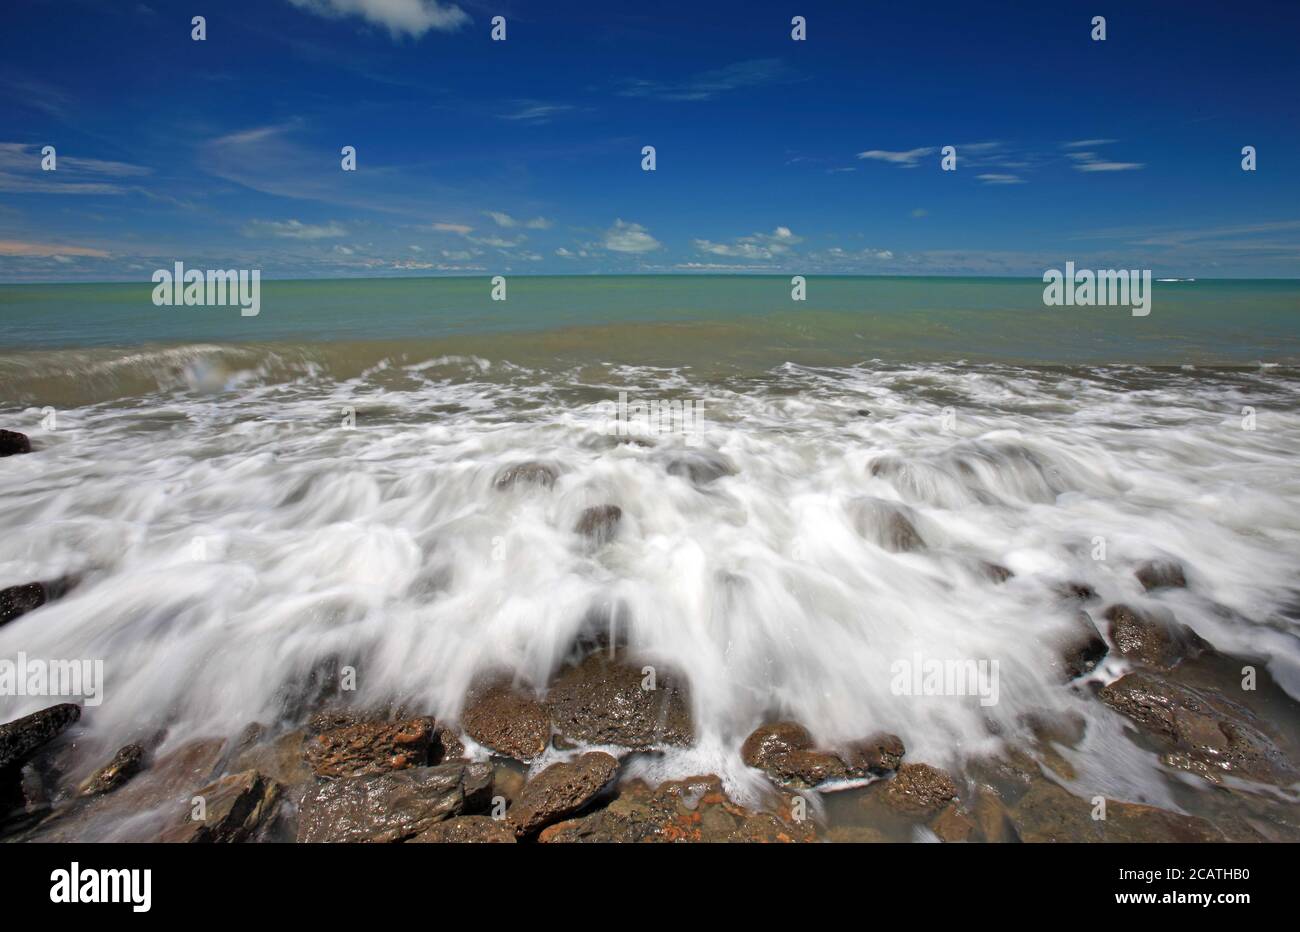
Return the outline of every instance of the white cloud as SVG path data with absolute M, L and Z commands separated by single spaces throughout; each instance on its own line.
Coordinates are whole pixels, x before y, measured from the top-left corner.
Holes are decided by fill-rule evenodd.
M 469 15 L 453 4 L 443 4 L 435 0 L 288 0 L 296 7 L 319 15 L 335 18 L 358 16 L 370 23 L 385 27 L 394 38 L 406 34 L 418 38 L 430 30 L 443 31 L 455 31 L 470 21 Z
M 630 223 L 617 219 L 612 227 L 605 232 L 601 245 L 605 249 L 616 252 L 635 254 L 645 253 L 661 248 L 661 244 L 640 224 Z
M 245 225 L 242 232 L 245 236 L 254 237 L 270 236 L 280 238 L 307 240 L 313 240 L 346 236 L 346 231 L 339 223 L 332 221 L 326 224 L 305 224 L 295 218 L 285 221 L 269 221 L 255 220 Z
M 789 252 L 790 246 L 802 242 L 802 238 L 795 235 L 788 227 L 777 226 L 771 234 L 757 233 L 737 239 L 730 243 L 720 243 L 702 239 L 693 240 L 693 244 L 697 250 L 719 256 L 752 259 L 771 259 Z
M 0 256 L 45 257 L 62 261 L 69 256 L 79 256 L 105 258 L 109 256 L 107 252 L 97 249 L 86 247 L 47 244 L 10 240 L 0 240 Z
M 497 115 L 499 119 L 522 122 L 532 124 L 542 124 L 549 123 L 553 117 L 575 110 L 572 105 L 562 104 L 555 104 L 533 101 L 520 101 L 515 105 L 519 108 L 509 113 Z
M 998 185 L 1006 185 L 1021 184 L 1025 181 L 1015 174 L 1003 173 L 986 173 L 975 176 L 985 184 Z
M 1068 149 L 1086 148 L 1109 144 L 1116 142 L 1116 139 L 1107 139 L 1100 138 L 1096 139 L 1077 140 L 1063 143 L 1062 147 Z
M 551 221 L 543 217 L 536 217 L 530 220 L 517 219 L 503 212 L 493 211 L 488 211 L 484 213 L 491 218 L 498 226 L 505 228 L 512 228 L 521 227 L 529 229 L 542 230 L 552 227 Z
M 467 225 L 443 222 L 434 222 L 430 227 L 437 232 L 449 232 L 458 234 L 463 236 L 472 232 L 473 227 Z
M 1103 172 L 1136 170 L 1144 167 L 1144 163 L 1102 161 L 1085 161 L 1075 165 L 1076 170 L 1087 172 Z
M 857 159 L 867 159 L 887 162 L 905 167 L 914 167 L 918 164 L 919 159 L 936 151 L 936 147 L 924 147 L 904 151 L 870 150 L 857 153 Z

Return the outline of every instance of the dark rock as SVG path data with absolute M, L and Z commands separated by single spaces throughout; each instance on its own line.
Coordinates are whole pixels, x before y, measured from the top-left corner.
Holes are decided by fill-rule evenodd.
M 13 431 L 0 429 L 0 457 L 4 457 L 9 455 L 30 453 L 32 450 L 29 439 L 25 434 Z
M 3 625 L 49 602 L 61 597 L 78 582 L 76 576 L 66 576 L 44 582 L 34 582 L 10 587 L 0 590 L 0 625 Z
M 297 837 L 299 842 L 396 842 L 415 837 L 439 822 L 461 815 L 482 812 L 491 804 L 492 768 L 483 764 L 450 763 L 431 767 L 418 767 L 367 776 L 344 778 L 322 783 L 307 794 L 302 803 Z
M 507 467 L 498 472 L 493 483 L 497 490 L 504 491 L 520 484 L 537 485 L 548 489 L 553 487 L 558 474 L 555 468 L 549 465 L 537 462 L 526 462 Z
M 1154 560 L 1141 564 L 1135 571 L 1135 575 L 1146 591 L 1161 588 L 1185 588 L 1187 584 L 1182 565 L 1176 561 L 1170 560 Z
M 128 744 L 120 749 L 109 762 L 94 773 L 81 784 L 78 793 L 83 796 L 94 796 L 113 791 L 124 784 L 141 769 L 145 754 L 144 748 L 138 744 Z
M 1199 655 L 1213 648 L 1189 627 L 1176 621 L 1167 612 L 1163 612 L 1164 617 L 1154 612 L 1140 612 L 1124 604 L 1111 606 L 1104 615 L 1109 622 L 1110 639 L 1120 655 L 1146 665 L 1162 669 L 1170 669 L 1182 661 Z
M 1220 782 L 1224 773 L 1271 783 L 1288 784 L 1297 778 L 1297 770 L 1262 728 L 1260 722 L 1249 710 L 1214 691 L 1179 684 L 1156 674 L 1138 670 L 1101 689 L 1099 696 L 1102 701 L 1136 723 L 1165 744 L 1167 750 L 1162 759 L 1169 765 L 1194 772 L 1213 782 Z
M 522 837 L 533 834 L 548 824 L 571 817 L 589 805 L 612 781 L 618 769 L 618 761 L 610 755 L 602 752 L 587 752 L 570 761 L 552 765 L 527 782 L 519 799 L 508 811 L 508 817 L 517 836 Z
M 459 733 L 445 726 L 439 726 L 435 729 L 434 742 L 431 751 L 431 763 L 445 763 L 465 759 L 465 749 Z
M 839 753 L 815 749 L 811 735 L 803 726 L 790 720 L 761 725 L 746 740 L 741 749 L 741 757 L 747 765 L 763 770 L 778 782 L 789 786 L 805 788 L 814 786 L 826 780 L 865 776 L 872 773 L 883 773 L 896 768 L 904 752 L 902 742 L 893 735 L 882 735 L 855 743 Z
M 707 485 L 720 478 L 737 474 L 737 469 L 727 458 L 720 454 L 709 452 L 690 452 L 676 456 L 668 462 L 666 469 L 668 474 L 688 479 L 694 486 L 701 487 Z
M 1223 841 L 1223 836 L 1214 826 L 1202 819 L 1143 805 L 1106 799 L 1104 820 L 1092 818 L 1096 807 L 1092 800 L 1076 797 L 1049 781 L 1041 780 L 1036 782 L 1010 812 L 1018 834 L 1024 842 L 1200 842 Z
M 999 584 L 1007 581 L 1015 575 L 1010 569 L 1002 565 L 982 560 L 981 567 L 985 575 L 994 582 Z
M 55 738 L 69 726 L 79 720 L 82 709 L 76 704 L 64 703 L 46 708 L 0 726 L 0 772 L 19 766 L 37 750 Z
M 487 816 L 472 815 L 463 816 L 438 823 L 412 839 L 409 843 L 498 843 L 515 844 L 516 840 L 512 826 L 504 820 L 497 820 Z
M 952 778 L 944 772 L 926 764 L 905 763 L 900 766 L 897 772 L 887 785 L 884 798 L 892 807 L 906 813 L 915 813 L 943 809 L 957 796 L 957 787 Z
M 912 552 L 926 549 L 925 541 L 915 527 L 913 511 L 906 506 L 880 499 L 869 498 L 858 500 L 855 504 L 854 524 L 860 534 L 889 552 Z
M 856 409 L 854 412 L 855 415 L 864 417 L 871 416 L 872 412 L 867 409 Z
M 1058 662 L 1065 680 L 1075 679 L 1092 671 L 1108 653 L 1109 648 L 1090 616 L 1085 612 L 1080 611 L 1073 618 L 1072 624 L 1067 632 L 1055 639 L 1059 658 Z
M 236 843 L 254 840 L 259 829 L 270 820 L 280 795 L 280 785 L 256 772 L 248 771 L 224 776 L 194 794 L 204 800 L 204 819 L 193 819 L 193 807 L 187 811 L 182 822 L 162 834 L 160 841 L 172 843 Z
M 495 685 L 472 695 L 462 716 L 462 723 L 469 737 L 492 750 L 525 762 L 530 762 L 545 751 L 551 732 L 551 721 L 545 706 L 533 698 L 520 694 L 507 685 Z
M 665 671 L 656 671 L 654 690 L 643 689 L 642 667 L 625 662 L 621 653 L 612 659 L 603 652 L 590 655 L 580 663 L 562 672 L 551 687 L 545 702 L 555 728 L 564 739 L 577 744 L 613 745 L 641 750 L 663 745 L 689 745 L 694 739 L 686 684 Z
M 1081 602 L 1088 602 L 1097 598 L 1097 593 L 1090 585 L 1080 582 L 1066 582 L 1055 587 L 1055 592 L 1063 598 L 1068 599 L 1075 599 Z
M 725 796 L 719 777 L 709 775 L 664 783 L 653 788 L 638 780 L 622 787 L 619 795 L 607 806 L 583 817 L 559 823 L 542 830 L 537 840 L 544 843 L 719 842 L 806 842 L 814 840 L 815 832 L 811 819 L 795 820 L 791 813 L 792 796 L 782 797 L 779 811 L 768 813 L 753 812 L 732 802 Z
M 575 532 L 583 536 L 596 548 L 613 540 L 622 517 L 622 508 L 608 504 L 588 508 L 583 511 L 575 527 Z
M 435 723 L 432 718 L 423 717 L 391 722 L 374 722 L 349 725 L 322 732 L 306 742 L 306 758 L 314 773 L 323 778 L 352 777 L 426 765 L 429 761 Z

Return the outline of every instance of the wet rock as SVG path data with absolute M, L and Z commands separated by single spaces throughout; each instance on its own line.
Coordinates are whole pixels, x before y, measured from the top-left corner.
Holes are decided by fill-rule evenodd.
M 1018 833 L 1025 842 L 1200 842 L 1223 841 L 1223 836 L 1214 826 L 1202 819 L 1143 805 L 1106 799 L 1104 819 L 1093 817 L 1098 808 L 1091 799 L 1075 797 L 1057 785 L 1044 780 L 1036 783 L 1018 802 L 1012 810 L 1012 818 Z
M 1092 671 L 1108 652 L 1109 648 L 1090 616 L 1085 612 L 1080 611 L 1074 617 L 1071 625 L 1067 632 L 1055 638 L 1058 654 L 1058 665 L 1065 680 L 1075 679 Z
M 527 782 L 519 799 L 508 811 L 508 817 L 517 836 L 522 837 L 533 834 L 548 824 L 568 818 L 578 813 L 596 799 L 614 778 L 618 768 L 618 761 L 610 755 L 602 752 L 587 752 L 570 761 L 552 765 Z
M 506 467 L 496 474 L 492 485 L 499 491 L 504 491 L 519 485 L 534 485 L 549 489 L 553 487 L 558 474 L 554 467 L 540 462 L 530 461 Z
M 62 703 L 38 711 L 0 726 L 0 773 L 19 766 L 41 747 L 54 739 L 68 727 L 79 720 L 82 710 L 77 704 Z
M 594 547 L 602 546 L 613 540 L 622 517 L 622 510 L 619 506 L 609 504 L 586 508 L 575 525 L 575 532 L 584 537 Z
M 444 763 L 466 759 L 465 748 L 459 733 L 446 726 L 438 726 L 435 730 L 434 740 L 430 759 L 431 763 Z
M 0 429 L 0 457 L 33 452 L 28 436 L 22 433 L 8 430 Z
M 497 820 L 487 816 L 472 815 L 458 817 L 434 825 L 411 840 L 410 843 L 496 843 L 515 844 L 516 840 L 513 828 L 504 820 Z
M 981 568 L 984 574 L 995 583 L 1001 584 L 1016 575 L 1008 568 L 999 564 L 987 561 L 981 561 Z
M 984 841 L 991 843 L 1006 843 L 1020 840 L 1015 828 L 1009 811 L 999 795 L 989 787 L 981 787 L 975 793 L 972 814 L 980 835 Z
M 440 822 L 460 815 L 480 813 L 491 805 L 492 769 L 484 764 L 449 763 L 431 767 L 418 767 L 367 776 L 343 778 L 322 783 L 306 795 L 301 806 L 297 839 L 301 842 L 395 842 L 413 838 Z
M 859 499 L 854 506 L 854 521 L 857 532 L 889 552 L 913 552 L 926 549 L 926 544 L 914 525 L 914 514 L 910 508 L 900 504 L 879 499 Z
M 551 720 L 545 706 L 531 697 L 523 695 L 506 685 L 495 685 L 472 695 L 461 719 L 466 732 L 473 740 L 497 752 L 525 762 L 531 762 L 545 751 L 551 732 Z
M 539 834 L 538 841 L 543 843 L 722 842 L 807 842 L 815 840 L 815 832 L 811 819 L 794 819 L 791 808 L 793 797 L 784 797 L 777 811 L 768 813 L 754 812 L 732 802 L 725 796 L 719 777 L 709 775 L 664 783 L 653 788 L 638 780 L 623 786 L 618 796 L 605 807 L 585 816 L 549 826 Z
M 138 744 L 128 744 L 120 749 L 108 763 L 96 771 L 81 784 L 78 790 L 80 796 L 94 796 L 110 792 L 120 787 L 141 770 L 145 754 L 144 748 Z
M 34 582 L 10 587 L 0 590 L 0 625 L 3 625 L 49 602 L 61 597 L 76 584 L 77 580 L 74 576 L 66 576 L 44 582 Z
M 667 463 L 666 470 L 669 475 L 678 476 L 689 480 L 694 486 L 701 487 L 709 484 L 720 478 L 737 474 L 737 469 L 726 456 L 713 452 L 688 452 L 676 456 Z
M 741 755 L 747 765 L 763 770 L 778 782 L 788 786 L 808 788 L 827 780 L 866 776 L 870 773 L 882 773 L 896 768 L 904 752 L 901 741 L 893 735 L 883 735 L 855 743 L 840 753 L 815 749 L 811 734 L 801 725 L 789 720 L 762 725 L 750 735 L 742 746 Z
M 948 774 L 927 764 L 905 763 L 900 766 L 895 776 L 889 781 L 884 794 L 885 801 L 894 808 L 905 813 L 916 813 L 942 809 L 957 796 L 957 786 Z
M 162 834 L 160 841 L 172 843 L 236 843 L 254 840 L 260 828 L 269 821 L 280 796 L 280 785 L 253 770 L 224 776 L 200 790 L 194 795 L 203 800 L 203 818 L 195 820 L 193 800 L 182 822 Z
M 1146 591 L 1162 588 L 1185 588 L 1187 583 L 1182 565 L 1176 561 L 1170 560 L 1155 560 L 1145 562 L 1136 569 L 1135 575 Z
M 562 672 L 551 686 L 545 702 L 555 729 L 565 740 L 575 744 L 612 745 L 642 750 L 664 745 L 690 745 L 694 737 L 686 685 L 666 670 L 655 670 L 653 689 L 642 688 L 649 676 L 641 672 L 644 666 L 626 662 L 622 652 L 613 658 L 602 652 L 591 654 L 580 663 Z
M 351 777 L 421 766 L 429 763 L 435 724 L 433 718 L 421 717 L 392 722 L 364 722 L 325 731 L 306 741 L 306 758 L 313 771 L 320 777 L 329 778 Z
M 1061 597 L 1065 599 L 1073 599 L 1083 602 L 1088 602 L 1097 598 L 1097 593 L 1090 585 L 1080 582 L 1066 582 L 1056 586 L 1054 591 Z
M 958 805 L 950 803 L 930 824 L 931 830 L 944 842 L 953 843 L 970 841 L 976 830 L 975 822 L 971 818 L 968 813 Z
M 1109 623 L 1110 640 L 1114 643 L 1119 654 L 1127 658 L 1149 666 L 1168 670 L 1184 660 L 1197 656 L 1213 648 L 1189 627 L 1176 621 L 1167 611 L 1140 612 L 1126 605 L 1118 604 L 1107 609 L 1105 616 Z
M 493 797 L 501 796 L 511 806 L 521 798 L 526 782 L 526 774 L 499 762 L 494 766 L 493 781 Z
M 1220 782 L 1224 773 L 1271 783 L 1288 784 L 1297 778 L 1297 770 L 1262 728 L 1260 722 L 1249 710 L 1214 691 L 1179 684 L 1153 673 L 1139 671 L 1127 675 L 1102 689 L 1099 694 L 1102 701 L 1137 724 L 1164 744 L 1167 750 L 1161 758 L 1169 765 L 1194 772 L 1213 782 Z

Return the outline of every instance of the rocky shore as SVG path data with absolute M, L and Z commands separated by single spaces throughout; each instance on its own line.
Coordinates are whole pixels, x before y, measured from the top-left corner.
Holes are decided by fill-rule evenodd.
M 721 777 L 710 773 L 651 784 L 634 764 L 695 743 L 691 684 L 671 670 L 656 669 L 648 683 L 643 660 L 625 645 L 597 638 L 578 646 L 542 691 L 501 676 L 474 683 L 454 721 L 402 706 L 358 708 L 333 686 L 342 663 L 332 661 L 286 693 L 284 715 L 231 736 L 185 735 L 142 722 L 137 741 L 101 750 L 91 740 L 94 710 L 61 702 L 0 726 L 0 841 L 555 843 L 596 842 L 874 842 L 911 840 L 955 842 L 1300 841 L 1295 703 L 1250 659 L 1223 654 L 1162 606 L 1101 605 L 1089 585 L 1066 580 L 1058 591 L 1078 612 L 1076 626 L 1055 645 L 1055 679 L 1113 715 L 1120 742 L 1160 759 L 1182 811 L 1080 792 L 1068 754 L 1086 740 L 1084 722 L 1046 717 L 1027 723 L 1032 741 L 1005 741 L 998 754 L 967 756 L 959 772 L 910 758 L 907 734 L 869 733 L 831 747 L 817 743 L 812 724 L 775 717 L 756 724 L 736 752 L 765 788 L 759 801 L 742 806 Z M 907 510 L 873 501 L 864 507 L 864 523 L 892 553 L 923 550 L 927 542 Z M 0 625 L 38 611 L 78 582 L 64 577 L 0 590 Z M 616 505 L 585 510 L 573 531 L 598 548 L 618 535 L 622 512 Z M 1166 559 L 1136 565 L 1133 573 L 1145 592 L 1188 587 L 1186 568 Z M 557 473 L 546 463 L 522 463 L 499 474 L 495 488 L 551 487 Z M 696 456 L 673 466 L 690 483 L 707 484 L 726 474 L 726 464 Z M 1106 684 L 1085 679 L 1106 657 L 1122 660 L 1125 672 Z M 27 438 L 0 431 L 0 454 L 28 452 Z M 1011 570 L 988 563 L 988 585 L 1004 584 Z M 1241 689 L 1242 669 L 1258 669 L 1254 687 Z

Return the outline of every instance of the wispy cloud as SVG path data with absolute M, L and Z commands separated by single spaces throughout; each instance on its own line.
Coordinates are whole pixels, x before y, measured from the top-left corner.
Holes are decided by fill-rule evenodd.
M 631 79 L 624 82 L 618 92 L 621 96 L 650 98 L 668 101 L 705 101 L 739 89 L 768 85 L 789 80 L 794 73 L 778 57 L 738 62 L 719 69 L 703 72 L 678 82 L 641 79 Z
M 486 211 L 485 215 L 489 217 L 499 226 L 503 228 L 513 228 L 520 227 L 528 229 L 543 230 L 550 228 L 553 224 L 547 218 L 539 216 L 528 220 L 517 219 L 506 213 L 497 211 Z
M 869 150 L 857 153 L 857 159 L 868 160 L 882 161 L 908 168 L 916 167 L 920 159 L 937 151 L 937 147 L 931 146 L 902 151 L 882 150 Z
M 443 4 L 435 0 L 288 0 L 296 8 L 331 18 L 359 17 L 369 23 L 386 28 L 395 39 L 404 35 L 419 38 L 429 31 L 455 31 L 470 22 L 470 16 L 453 4 Z
M 121 162 L 56 154 L 56 168 L 50 172 L 42 170 L 42 156 L 39 146 L 19 143 L 0 143 L 0 191 L 15 193 L 28 193 L 114 195 L 126 193 L 129 189 L 116 183 L 116 179 L 144 176 L 151 172 L 150 168 Z
M 271 237 L 300 240 L 315 240 L 341 237 L 348 234 L 341 224 L 332 221 L 325 224 L 306 224 L 296 219 L 283 221 L 272 221 L 254 220 L 245 225 L 242 231 L 246 237 Z
M 1071 141 L 1062 143 L 1062 147 L 1066 149 L 1076 149 L 1096 147 L 1113 143 L 1118 141 L 1114 139 L 1098 138 L 1096 139 L 1090 139 Z
M 788 227 L 779 226 L 770 234 L 757 233 L 739 238 L 728 243 L 699 239 L 694 240 L 693 244 L 697 250 L 718 256 L 760 260 L 776 258 L 788 253 L 791 246 L 802 242 L 802 238 L 795 235 Z
M 992 185 L 1012 185 L 1025 183 L 1023 179 L 1014 174 L 1006 173 L 985 173 L 975 176 L 985 184 Z
M 1136 170 L 1144 168 L 1144 163 L 1114 161 L 1106 159 L 1091 151 L 1072 151 L 1067 153 L 1068 157 L 1073 160 L 1075 170 L 1083 172 L 1109 172 Z M 1090 139 L 1063 143 L 1062 147 L 1066 149 L 1088 149 L 1111 144 L 1117 141 L 1113 139 Z
M 556 117 L 577 110 L 573 105 L 524 100 L 515 102 L 515 110 L 497 115 L 499 119 L 537 125 L 545 124 L 550 122 Z

